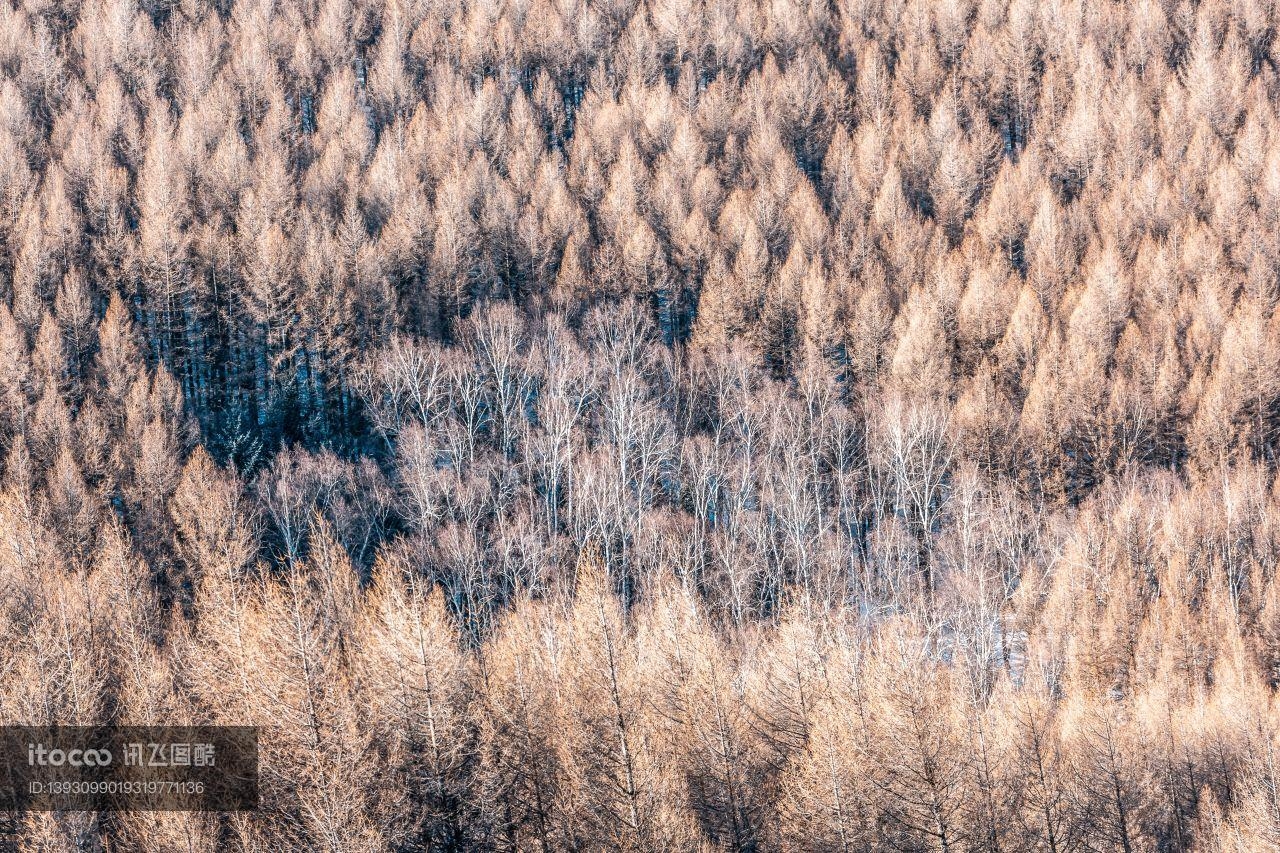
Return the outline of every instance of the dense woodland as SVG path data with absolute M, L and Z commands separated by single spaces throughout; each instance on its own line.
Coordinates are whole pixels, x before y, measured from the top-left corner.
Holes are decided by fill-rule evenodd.
M 30 851 L 815 851 L 819 853 L 1250 853 L 1280 849 L 1280 113 L 1279 14 L 1271 0 L 592 0 L 0 0 L 0 722 L 262 725 L 263 808 L 253 813 L 10 814 L 0 840 Z

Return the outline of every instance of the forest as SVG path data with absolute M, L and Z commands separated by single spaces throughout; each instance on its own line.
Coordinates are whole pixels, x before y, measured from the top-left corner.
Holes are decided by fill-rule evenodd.
M 633 851 L 637 853 L 1257 853 L 1280 849 L 1280 13 L 1269 0 L 0 0 L 0 724 L 258 725 L 262 804 L 253 812 L 17 812 L 0 815 L 0 850 L 183 853 L 295 851 Z

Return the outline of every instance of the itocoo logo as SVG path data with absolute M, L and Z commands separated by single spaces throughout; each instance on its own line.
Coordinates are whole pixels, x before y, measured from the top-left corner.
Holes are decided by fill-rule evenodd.
M 28 757 L 30 766 L 41 766 L 104 767 L 110 765 L 113 757 L 109 749 L 77 749 L 65 750 L 58 748 L 51 749 L 40 743 L 28 745 Z

